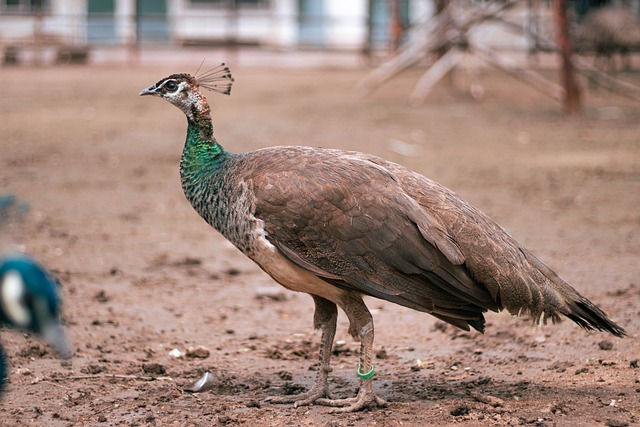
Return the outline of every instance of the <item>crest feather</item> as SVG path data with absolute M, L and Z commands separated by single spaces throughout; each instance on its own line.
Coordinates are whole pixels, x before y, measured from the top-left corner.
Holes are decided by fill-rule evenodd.
M 228 68 L 224 62 L 222 64 L 211 69 L 198 76 L 196 71 L 195 81 L 198 85 L 208 90 L 228 95 L 230 94 L 232 85 L 234 80 L 230 71 L 229 66 Z

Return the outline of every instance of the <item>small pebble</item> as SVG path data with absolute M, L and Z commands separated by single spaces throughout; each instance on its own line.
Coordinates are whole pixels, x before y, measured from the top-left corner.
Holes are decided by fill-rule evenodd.
M 471 397 L 477 401 L 491 406 L 494 407 L 499 407 L 504 406 L 504 400 L 497 397 L 496 397 L 489 395 L 477 393 L 470 393 Z
M 256 299 L 262 300 L 283 301 L 287 299 L 287 297 L 284 288 L 280 286 L 270 286 L 268 287 L 260 287 L 256 289 L 255 296 Z
M 95 294 L 94 299 L 99 302 L 101 303 L 105 303 L 109 301 L 110 299 L 104 290 L 101 290 Z
M 225 425 L 233 422 L 233 419 L 230 417 L 226 415 L 219 415 L 218 418 L 218 423 L 222 425 Z
M 603 350 L 607 351 L 612 349 L 613 348 L 613 344 L 611 341 L 605 340 L 601 340 L 603 341 L 598 342 L 598 345 L 601 350 Z
M 463 404 L 451 409 L 450 414 L 455 417 L 460 416 L 468 415 L 469 413 L 469 407 Z
M 417 371 L 426 367 L 426 363 L 423 361 L 419 359 L 417 359 L 416 358 L 415 363 L 411 368 L 412 371 Z
M 169 356 L 175 358 L 182 358 L 184 355 L 179 349 L 175 348 L 169 352 Z
M 145 373 L 156 375 L 162 375 L 166 374 L 166 370 L 164 366 L 160 364 L 156 363 L 150 363 L 148 364 L 144 364 L 143 363 L 142 368 Z
M 246 407 L 251 408 L 260 408 L 261 406 L 260 402 L 256 400 L 249 400 L 251 401 L 247 402 Z
M 235 268 L 230 268 L 226 270 L 225 273 L 230 276 L 237 276 L 241 274 L 241 271 Z
M 196 347 L 190 347 L 187 349 L 186 356 L 192 358 L 200 358 L 204 359 L 209 357 L 210 353 L 209 349 L 203 346 L 198 346 Z
M 605 422 L 605 424 L 609 427 L 626 427 L 630 424 L 628 422 L 623 420 L 618 420 L 610 419 Z

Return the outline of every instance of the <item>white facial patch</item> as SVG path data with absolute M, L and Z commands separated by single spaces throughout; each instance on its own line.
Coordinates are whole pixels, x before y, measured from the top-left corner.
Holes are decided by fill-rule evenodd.
M 25 285 L 21 275 L 17 271 L 9 270 L 6 273 L 0 286 L 0 302 L 8 319 L 16 325 L 21 327 L 25 327 L 29 325 L 31 318 L 30 313 L 24 305 L 23 298 L 25 291 Z
M 177 83 L 177 87 L 175 90 L 171 90 L 168 88 L 166 88 L 167 91 L 166 96 L 174 96 L 186 90 L 187 84 L 187 83 L 183 81 Z M 175 82 L 177 81 L 171 79 L 164 82 L 163 83 L 160 87 L 164 87 L 170 82 Z
M 192 108 L 194 104 L 199 112 L 202 108 L 202 97 L 195 91 L 190 91 L 187 82 L 182 81 L 178 83 L 178 88 L 176 91 L 168 93 L 165 97 L 184 112 L 190 120 L 194 120 Z M 183 92 L 187 95 L 185 99 L 181 95 Z

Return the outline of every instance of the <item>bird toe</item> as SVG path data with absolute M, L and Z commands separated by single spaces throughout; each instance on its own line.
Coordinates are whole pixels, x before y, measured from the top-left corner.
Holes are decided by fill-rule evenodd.
M 360 411 L 368 408 L 379 407 L 387 407 L 387 402 L 378 396 L 368 387 L 362 387 L 355 398 L 338 399 L 327 399 L 325 398 L 316 400 L 316 404 L 333 407 L 335 408 L 329 411 L 331 413 L 347 413 Z
M 278 404 L 288 404 L 293 403 L 294 407 L 307 406 L 314 404 L 321 400 L 332 400 L 333 396 L 329 392 L 326 387 L 315 387 L 304 393 L 286 396 L 273 396 L 265 399 L 266 402 Z

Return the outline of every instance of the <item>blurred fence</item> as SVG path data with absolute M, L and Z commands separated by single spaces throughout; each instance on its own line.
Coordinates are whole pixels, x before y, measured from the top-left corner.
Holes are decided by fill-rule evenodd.
M 373 31 L 377 42 L 384 43 L 388 37 L 388 19 L 383 15 L 369 18 L 366 14 L 345 13 L 341 14 L 331 14 L 320 11 L 316 13 L 281 12 L 269 9 L 220 9 L 209 10 L 205 13 L 194 11 L 187 11 L 171 13 L 117 13 L 109 12 L 79 13 L 36 13 L 22 12 L 7 13 L 0 10 L 0 43 L 31 42 L 44 39 L 70 45 L 84 45 L 115 46 L 136 43 L 143 45 L 222 44 L 233 42 L 243 44 L 299 44 L 320 47 L 340 48 L 340 41 L 332 38 L 332 34 L 340 33 L 349 34 L 344 40 L 345 47 L 350 48 L 366 42 L 369 29 Z M 384 5 L 385 0 L 373 1 Z
M 343 2 L 344 7 L 330 9 L 326 6 L 330 1 L 293 1 L 285 3 L 296 7 L 281 9 L 277 0 L 256 1 L 254 7 L 245 7 L 241 1 L 231 0 L 217 2 L 215 7 L 193 8 L 195 1 L 145 2 L 162 10 L 156 13 L 140 11 L 141 0 L 118 2 L 127 6 L 116 11 L 112 0 L 112 10 L 103 10 L 106 3 L 86 1 L 68 2 L 76 6 L 65 11 L 51 7 L 54 0 L 38 3 L 50 6 L 41 8 L 7 8 L 8 0 L 0 0 L 0 48 L 5 54 L 5 63 L 19 60 L 19 56 L 29 51 L 42 55 L 52 55 L 61 61 L 83 60 L 90 49 L 117 47 L 135 49 L 142 47 L 188 46 L 241 46 L 245 45 L 266 46 L 283 49 L 310 48 L 372 52 L 393 50 L 412 36 L 413 30 L 424 24 L 434 13 L 434 0 L 366 0 Z M 552 40 L 553 23 L 548 0 L 524 0 L 512 12 L 508 23 L 488 23 L 482 36 L 487 42 L 518 49 L 545 49 L 534 39 L 537 32 Z M 471 9 L 482 0 L 457 0 Z M 637 13 L 640 8 L 640 0 L 625 0 Z M 575 4 L 596 0 L 575 0 Z M 168 3 L 175 6 L 167 10 Z M 515 36 L 514 28 L 521 33 Z

